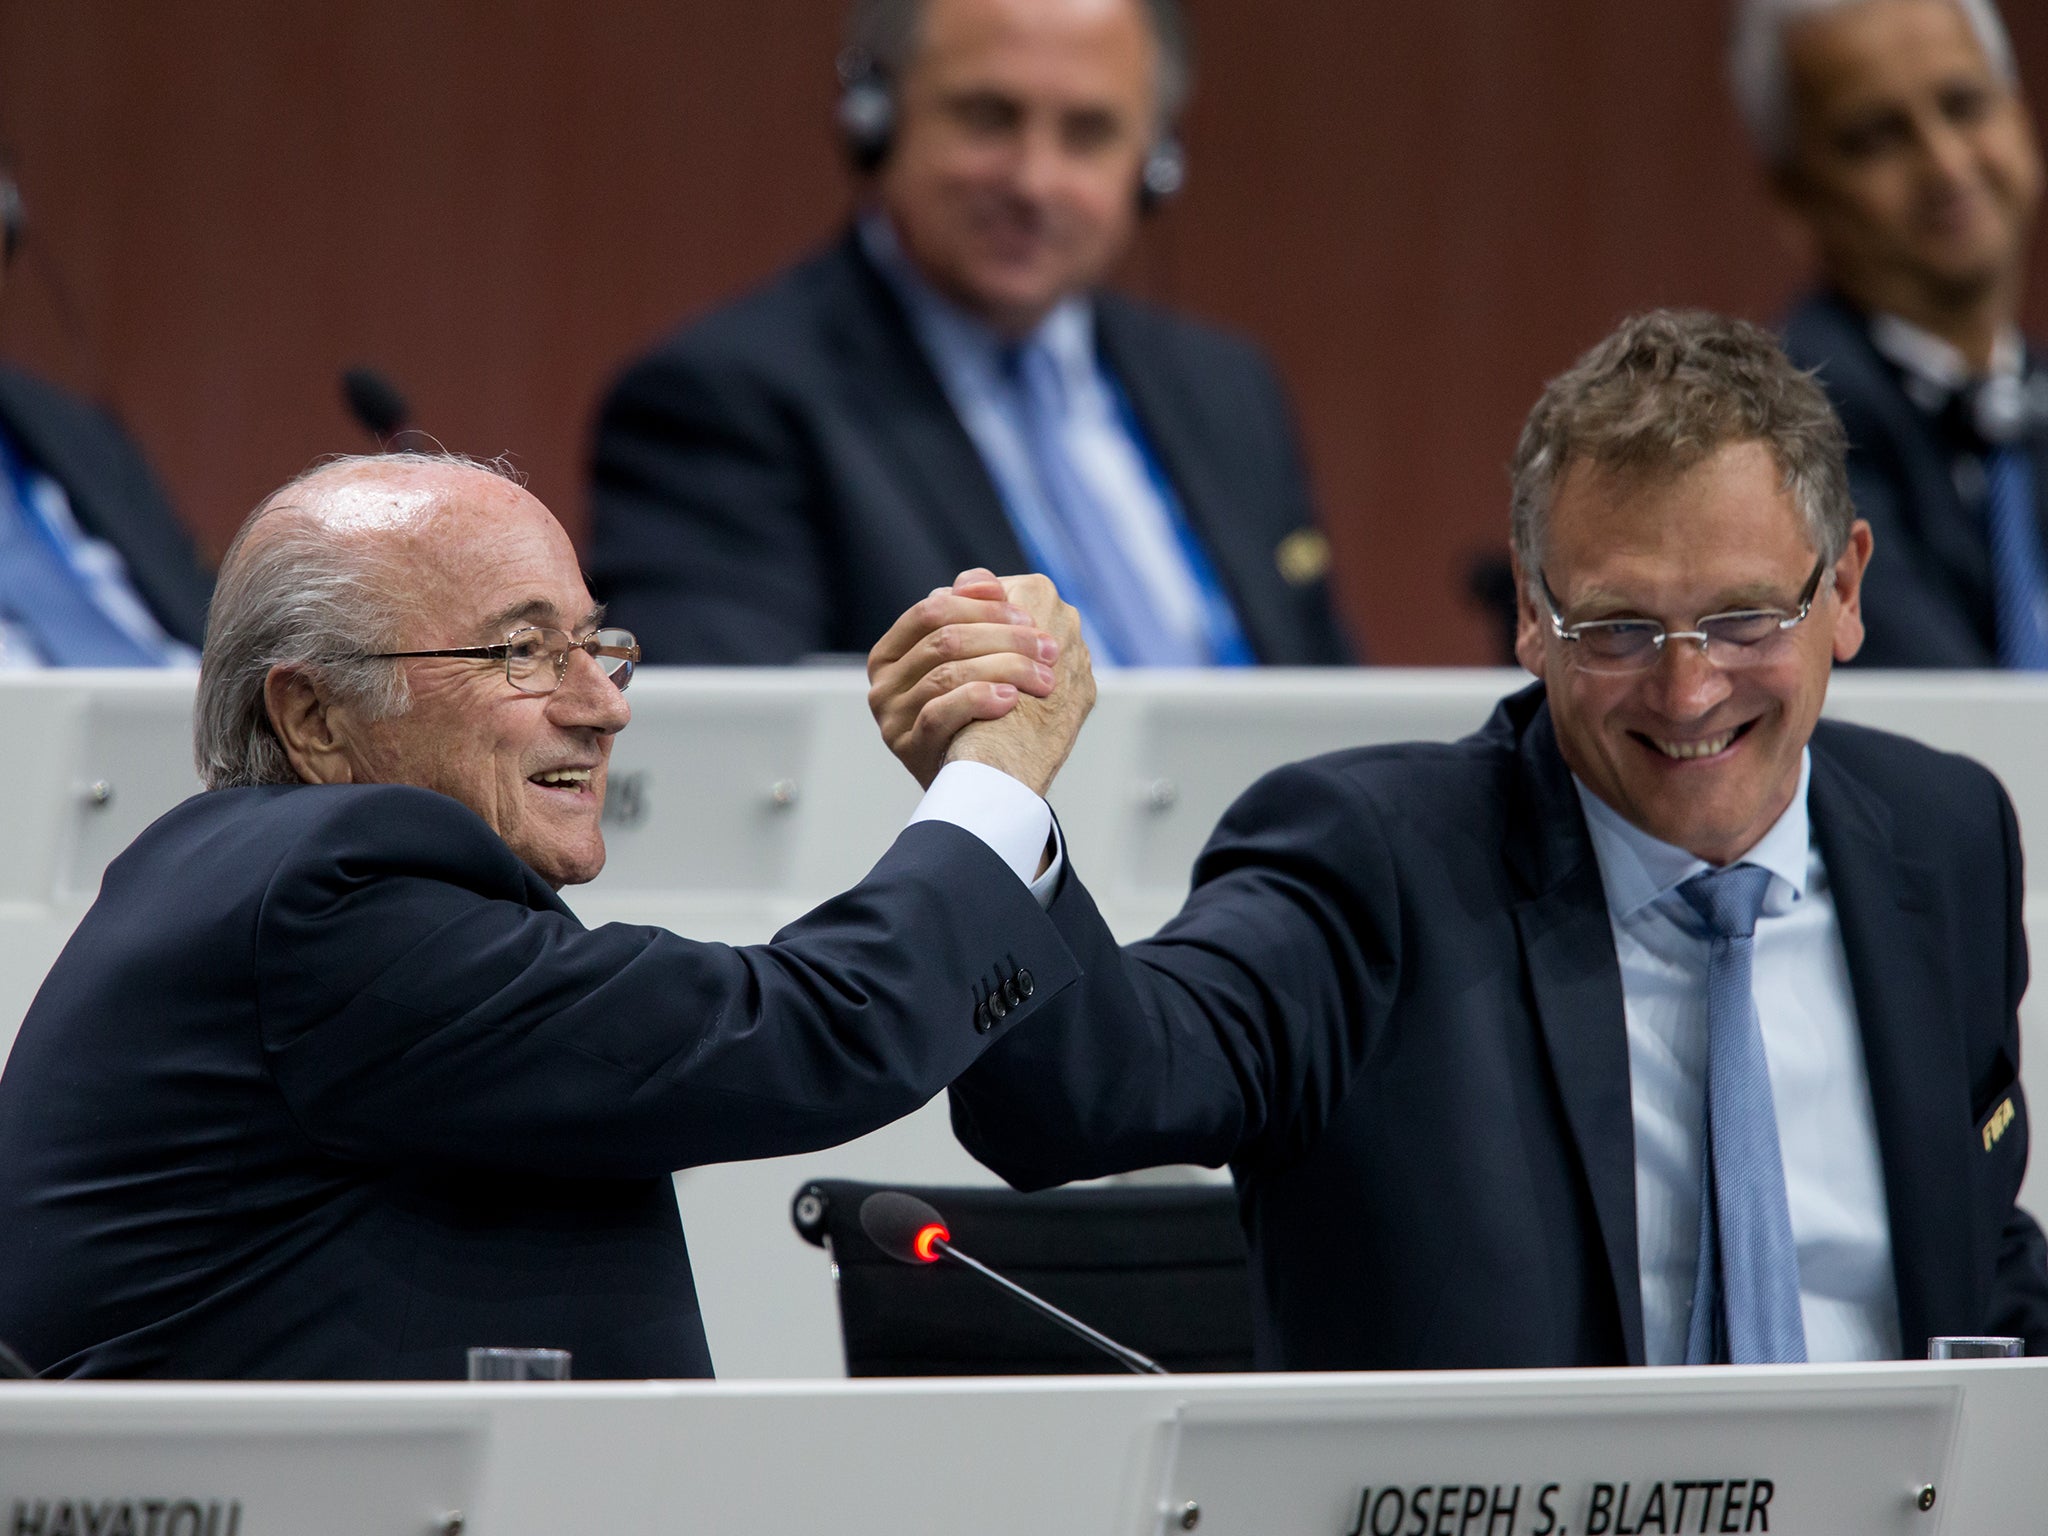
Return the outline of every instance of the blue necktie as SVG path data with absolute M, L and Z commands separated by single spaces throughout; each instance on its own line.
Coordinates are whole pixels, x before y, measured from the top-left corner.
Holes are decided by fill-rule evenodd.
M 1052 579 L 1097 634 L 1112 663 L 1141 666 L 1200 666 L 1211 660 L 1201 641 L 1171 632 L 1154 605 L 1151 594 L 1116 537 L 1106 511 L 1071 461 L 1062 432 L 1065 415 L 1064 385 L 1057 361 L 1042 341 L 1033 341 L 1005 356 L 1017 395 L 1019 423 L 1048 518 L 1025 517 L 1024 541 Z
M 2010 445 L 1994 449 L 1985 460 L 1988 517 L 1998 660 L 2001 667 L 2022 670 L 2048 670 L 2048 558 L 2044 555 L 2037 510 L 2035 474 L 2026 446 Z
M 122 630 L 92 599 L 84 583 L 45 533 L 34 509 L 24 503 L 30 481 L 17 460 L 0 443 L 0 615 L 28 634 L 46 664 L 62 666 L 132 667 L 158 665 L 160 659 Z
M 1687 1344 L 1687 1363 L 1786 1363 L 1806 1360 L 1797 1257 L 1790 1220 L 1773 1094 L 1751 987 L 1753 931 L 1771 878 L 1769 871 L 1753 864 L 1703 872 L 1680 886 L 1680 893 L 1706 923 L 1712 935 L 1707 977 L 1708 1054 L 1699 1259 Z

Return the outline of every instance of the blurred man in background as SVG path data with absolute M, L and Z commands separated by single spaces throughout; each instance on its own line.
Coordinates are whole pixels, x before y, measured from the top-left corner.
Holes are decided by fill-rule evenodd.
M 2042 182 L 2039 150 L 2007 36 L 1991 0 L 1747 0 L 1738 14 L 1731 63 L 1737 102 L 1769 166 L 1774 192 L 1819 271 L 1823 288 L 1795 311 L 1784 332 L 1791 357 L 1818 372 L 1849 434 L 1851 494 L 1876 534 L 1864 665 L 2048 669 L 2048 377 L 2017 329 L 2029 236 Z
M 1291 418 L 1270 368 L 1252 348 L 1207 327 L 1097 290 L 1132 241 L 1143 207 L 1171 193 L 1182 176 L 1172 128 L 1189 86 L 1188 42 L 1176 0 L 859 0 L 850 21 L 840 122 L 870 195 L 854 230 L 765 289 L 681 331 L 628 371 L 601 410 L 594 455 L 594 585 L 660 663 L 785 663 L 811 653 L 860 651 L 915 599 L 968 565 L 1045 571 L 1077 605 L 1097 660 L 1123 665 L 1312 664 L 1352 659 L 1328 604 L 1328 546 L 1315 524 Z
M 57 666 L 195 666 L 212 582 L 135 445 L 107 414 L 17 369 L 0 367 L 0 671 Z M 17 184 L 0 167 L 0 294 L 4 291 L 26 231 L 25 207 Z

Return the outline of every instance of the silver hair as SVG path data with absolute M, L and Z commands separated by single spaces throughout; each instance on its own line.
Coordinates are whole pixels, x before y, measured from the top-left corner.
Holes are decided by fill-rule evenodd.
M 1728 60 L 1730 82 L 1737 109 L 1760 154 L 1774 167 L 1787 163 L 1795 147 L 1784 34 L 1788 27 L 1803 19 L 1870 2 L 1866 0 L 1740 0 L 1731 33 Z M 1947 0 L 1963 13 L 1993 71 L 2013 90 L 2019 86 L 2017 67 L 2010 39 L 1993 0 Z
M 847 53 L 892 83 L 901 79 L 916 51 L 926 0 L 853 0 L 844 33 Z M 1186 105 L 1193 83 L 1192 44 L 1180 0 L 1141 0 L 1160 53 L 1157 86 L 1158 128 L 1162 133 L 1174 125 Z
M 403 668 L 362 654 L 392 647 L 402 622 L 406 567 L 398 553 L 363 539 L 340 538 L 316 516 L 289 516 L 317 509 L 317 498 L 307 492 L 316 482 L 384 469 L 467 468 L 519 481 L 509 464 L 448 453 L 400 452 L 377 455 L 340 455 L 322 460 L 265 497 L 242 525 L 222 562 L 208 616 L 195 708 L 194 751 L 200 778 L 207 790 L 299 782 L 265 708 L 265 682 L 274 667 L 296 668 L 315 676 L 330 698 L 377 720 L 402 713 L 410 704 Z
M 1613 473 L 1649 477 L 1680 474 L 1727 446 L 1756 441 L 1770 452 L 1801 516 L 1813 551 L 1831 567 L 1846 548 L 1854 514 L 1846 477 L 1846 434 L 1818 382 L 1791 363 L 1772 334 L 1752 323 L 1700 311 L 1658 310 L 1628 320 L 1548 385 L 1526 422 L 1512 462 L 1511 536 L 1525 582 L 1540 606 L 1539 580 L 1548 518 L 1557 487 L 1574 464 L 1584 462 Z

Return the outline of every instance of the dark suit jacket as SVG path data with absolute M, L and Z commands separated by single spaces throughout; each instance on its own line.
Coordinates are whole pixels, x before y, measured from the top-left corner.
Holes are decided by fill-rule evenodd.
M 1848 434 L 1850 489 L 1857 513 L 1872 525 L 1876 547 L 1864 586 L 1865 644 L 1855 662 L 1870 667 L 1996 667 L 1995 613 L 1982 462 L 1986 449 L 1961 403 L 1932 415 L 1907 396 L 1899 369 L 1871 344 L 1866 317 L 1837 296 L 1819 295 L 1804 302 L 1785 323 L 1785 350 L 1800 367 L 1816 370 Z M 2036 434 L 2030 442 L 2044 538 L 2048 538 L 2048 442 Z
M 1234 1165 L 1252 1249 L 1256 1352 L 1265 1367 L 1312 1369 L 1578 1366 L 1643 1362 L 1630 1083 L 1621 983 L 1596 857 L 1537 688 L 1508 699 L 1481 733 L 1455 744 L 1356 749 L 1282 769 L 1262 780 L 1228 813 L 1198 864 L 1188 905 L 1156 938 L 1127 948 L 1125 963 L 1083 953 L 1084 982 L 955 1084 L 954 1123 L 967 1147 L 1011 1181 L 1030 1186 L 1176 1160 Z M 2015 1009 L 2026 980 L 2017 826 L 2002 790 L 1982 767 L 1879 733 L 1824 722 L 1813 739 L 1810 809 L 1840 918 L 1875 1105 L 1906 1349 L 1934 1333 L 2015 1334 L 2048 1351 L 2048 1273 L 2040 1230 L 2013 1206 L 2027 1155 Z M 1987 1151 L 1980 1129 L 2009 1098 L 2018 1115 Z
M 851 236 L 759 292 L 682 330 L 626 372 L 604 404 L 596 428 L 593 470 L 592 586 L 655 663 L 787 663 L 811 652 L 866 652 L 913 602 L 975 564 L 1012 574 L 1027 567 L 996 487 L 884 279 Z M 1178 493 L 1190 523 L 1210 552 L 1257 658 L 1272 665 L 1349 662 L 1322 575 L 1297 585 L 1283 577 L 1275 553 L 1289 535 L 1314 524 L 1291 419 L 1270 368 L 1247 344 L 1156 309 L 1103 293 L 1097 300 L 1098 339 Z
M 467 1345 L 564 1346 L 579 1377 L 709 1375 L 710 1366 L 669 1170 L 827 1147 L 911 1111 L 1076 976 L 1070 950 L 1018 879 L 976 838 L 949 825 L 911 826 L 862 883 L 756 948 L 693 943 L 658 928 L 585 927 L 482 821 L 452 799 L 406 787 L 293 787 L 204 792 L 161 819 L 109 868 L 101 894 L 31 1006 L 0 1083 L 0 1335 L 51 1376 L 461 1378 Z M 1036 988 L 991 1034 L 977 1029 L 976 1002 L 1023 967 Z
M 0 425 L 34 465 L 60 484 L 83 531 L 112 545 L 125 562 L 129 579 L 167 634 L 196 648 L 201 645 L 213 581 L 134 443 L 106 413 L 17 370 L 0 367 Z

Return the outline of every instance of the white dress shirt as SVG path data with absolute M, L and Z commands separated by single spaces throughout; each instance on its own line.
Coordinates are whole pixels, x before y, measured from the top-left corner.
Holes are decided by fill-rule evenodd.
M 1042 909 L 1050 904 L 1063 866 L 1063 845 L 1047 802 L 1017 779 L 989 765 L 962 760 L 943 766 L 910 818 L 909 824 L 936 820 L 953 824 L 975 836 L 996 852 L 1030 890 Z M 1042 875 L 1037 871 L 1050 835 L 1054 842 L 1054 856 Z
M 1772 873 L 1755 936 L 1751 980 L 1770 1076 L 1800 1281 L 1801 1308 L 1810 1361 L 1897 1359 L 1901 1345 L 1884 1178 L 1852 986 L 1824 862 L 1811 840 L 1808 810 L 1809 754 L 1791 805 L 1743 859 Z M 1602 876 L 1623 986 L 1634 1127 L 1638 1254 L 1647 1360 L 1651 1365 L 1683 1363 L 1696 1272 L 1707 1051 L 1706 976 L 1711 939 L 1677 887 L 1709 865 L 1635 827 L 1575 780 Z

